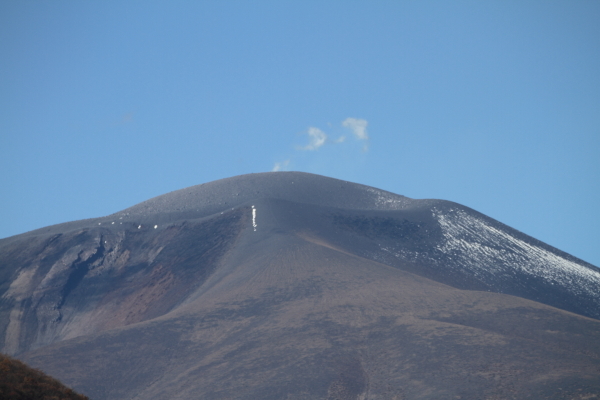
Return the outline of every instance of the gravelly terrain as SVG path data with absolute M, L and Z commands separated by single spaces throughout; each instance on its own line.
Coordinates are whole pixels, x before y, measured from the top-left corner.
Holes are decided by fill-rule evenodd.
M 294 172 L 254 174 L 213 182 L 166 194 L 106 217 L 52 226 L 0 241 L 0 343 L 2 349 L 47 372 L 95 400 L 122 399 L 578 399 L 600 397 L 600 272 L 597 268 L 512 229 L 469 208 L 442 200 L 415 200 L 373 188 L 309 174 Z

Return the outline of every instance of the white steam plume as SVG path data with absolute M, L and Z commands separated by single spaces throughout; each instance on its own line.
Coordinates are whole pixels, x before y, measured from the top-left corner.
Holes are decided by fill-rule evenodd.
M 290 159 L 289 159 L 280 163 L 278 162 L 275 163 L 273 168 L 271 172 L 275 172 L 283 170 L 289 165 L 290 161 Z
M 298 147 L 299 150 L 307 150 L 314 151 L 318 149 L 325 144 L 326 140 L 327 140 L 327 136 L 324 132 L 317 128 L 313 127 L 309 127 L 307 133 L 309 137 L 310 141 L 308 145 L 303 147 Z
M 356 138 L 365 142 L 363 146 L 363 151 L 368 151 L 368 144 L 369 136 L 367 131 L 367 127 L 368 123 L 367 121 L 363 119 L 352 118 L 348 118 L 342 122 L 342 126 L 350 129 L 356 137 Z

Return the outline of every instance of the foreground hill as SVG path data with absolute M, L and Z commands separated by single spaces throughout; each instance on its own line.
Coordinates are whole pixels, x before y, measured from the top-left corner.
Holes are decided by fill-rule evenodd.
M 63 224 L 0 240 L 0 345 L 8 352 L 48 372 L 94 399 L 321 399 L 461 399 L 584 398 L 600 394 L 600 273 L 599 269 L 459 204 L 438 200 L 415 200 L 366 186 L 305 173 L 287 172 L 245 175 L 196 186 L 160 196 L 106 217 Z
M 20 361 L 0 353 L 0 398 L 4 400 L 87 400 L 87 397 L 76 393 L 58 381 L 37 370 L 31 368 Z

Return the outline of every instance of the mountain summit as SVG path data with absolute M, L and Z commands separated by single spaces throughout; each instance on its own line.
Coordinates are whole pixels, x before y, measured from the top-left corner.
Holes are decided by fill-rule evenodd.
M 234 177 L 187 188 L 159 196 L 109 216 L 56 225 L 0 240 L 0 345 L 3 350 L 56 377 L 93 399 L 408 399 L 583 398 L 600 393 L 600 270 L 465 206 L 442 200 L 416 200 L 359 184 L 298 172 L 274 172 Z

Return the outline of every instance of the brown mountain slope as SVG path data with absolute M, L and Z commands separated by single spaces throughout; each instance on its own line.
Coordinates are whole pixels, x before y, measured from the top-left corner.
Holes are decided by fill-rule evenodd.
M 600 396 L 600 270 L 468 208 L 442 200 L 414 200 L 369 187 L 303 173 L 271 173 L 235 177 L 166 194 L 107 217 L 62 224 L 0 240 L 0 348 L 54 376 L 96 400 L 113 399 L 353 399 L 589 399 Z
M 45 374 L 40 371 L 33 369 L 20 361 L 0 353 L 0 399 L 7 400 L 86 400 L 88 398 L 75 392 L 58 381 Z
M 576 398 L 600 394 L 600 322 L 516 297 L 494 293 L 460 290 L 381 264 L 366 260 L 294 236 L 280 235 L 262 244 L 273 251 L 245 252 L 245 259 L 224 277 L 215 279 L 210 288 L 188 303 L 161 317 L 124 328 L 64 341 L 24 354 L 25 359 L 63 377 L 95 399 L 190 399 L 281 399 L 424 399 L 457 398 L 469 399 Z

